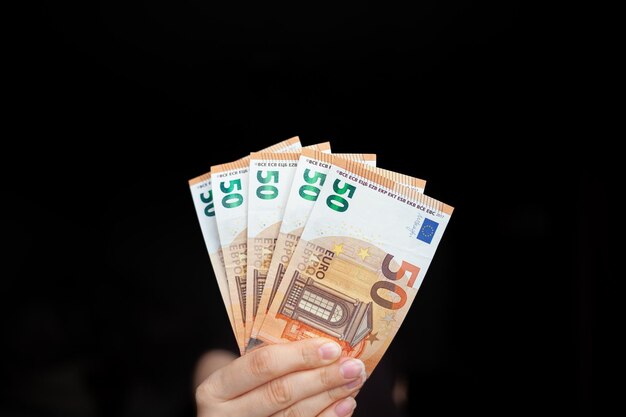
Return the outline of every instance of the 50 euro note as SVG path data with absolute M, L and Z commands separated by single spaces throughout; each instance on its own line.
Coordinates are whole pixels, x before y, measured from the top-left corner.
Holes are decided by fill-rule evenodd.
M 212 188 L 211 173 L 209 172 L 194 178 L 188 181 L 194 205 L 203 237 L 210 259 L 216 279 L 219 291 L 227 311 L 228 319 L 235 334 L 235 328 L 230 301 L 229 292 L 224 263 L 223 254 L 220 243 L 215 215 L 215 206 Z
M 247 258 L 247 210 L 249 155 L 236 161 L 211 167 L 212 188 L 217 229 L 222 250 L 229 297 L 229 302 L 233 320 L 236 340 L 241 353 L 244 354 L 246 278 Z M 287 152 L 301 149 L 299 137 L 293 137 L 263 150 L 273 152 Z
M 281 221 L 275 224 L 281 228 L 275 232 L 276 242 L 272 252 L 277 255 L 272 257 L 265 276 L 264 289 L 258 302 L 258 306 L 250 338 L 250 349 L 257 347 L 261 344 L 260 340 L 256 337 L 275 295 L 279 285 L 304 226 L 315 203 L 329 171 L 335 158 L 341 158 L 361 162 L 374 167 L 377 159 L 375 154 L 328 154 L 308 149 L 303 149 L 299 158 L 284 210 L 281 214 Z
M 246 285 L 247 291 L 245 312 L 246 316 L 245 342 L 249 340 L 257 312 L 257 307 L 262 295 L 266 276 L 273 253 L 276 240 L 293 179 L 301 152 L 286 152 L 282 153 L 262 152 L 253 152 L 250 156 L 248 199 L 247 257 L 248 261 Z M 325 142 L 308 146 L 301 149 L 308 151 L 330 152 L 330 142 Z
M 371 374 L 385 352 L 406 316 L 421 284 L 452 214 L 453 208 L 355 162 L 338 160 L 333 165 L 305 227 L 274 300 L 258 334 L 258 338 L 265 342 L 276 343 L 320 336 L 336 340 L 342 347 L 343 355 L 360 358 L 365 364 L 367 375 Z

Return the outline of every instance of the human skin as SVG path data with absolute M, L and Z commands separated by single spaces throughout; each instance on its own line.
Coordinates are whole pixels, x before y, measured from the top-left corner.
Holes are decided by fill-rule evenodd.
M 340 357 L 341 349 L 337 343 L 323 338 L 315 338 L 292 342 L 265 346 L 238 358 L 226 351 L 212 351 L 202 357 L 198 364 L 195 377 L 197 413 L 198 417 L 237 416 L 258 417 L 350 417 L 356 406 L 355 397 L 365 380 L 364 365 L 359 359 Z

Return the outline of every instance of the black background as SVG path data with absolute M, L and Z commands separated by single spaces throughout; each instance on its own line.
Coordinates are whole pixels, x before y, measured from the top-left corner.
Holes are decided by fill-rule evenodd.
M 608 184 L 595 166 L 601 148 L 598 137 L 585 137 L 582 148 L 574 137 L 584 133 L 585 123 L 578 106 L 583 90 L 573 52 L 580 44 L 576 28 L 568 25 L 568 9 L 524 6 L 521 2 L 419 2 L 407 7 L 384 2 L 255 2 L 109 2 L 32 4 L 8 19 L 17 22 L 5 50 L 8 88 L 3 170 L 4 239 L 8 242 L 2 282 L 2 378 L 0 414 L 10 416 L 194 416 L 191 379 L 194 363 L 202 352 L 215 347 L 235 348 L 196 218 L 187 180 L 246 153 L 298 134 L 305 145 L 329 139 L 335 152 L 376 152 L 379 166 L 429 180 L 426 193 L 455 207 L 455 213 L 409 315 L 379 367 L 359 398 L 359 415 L 380 415 L 371 399 L 386 403 L 394 378 L 405 378 L 409 386 L 408 415 L 430 416 L 477 412 L 483 415 L 526 415 L 540 411 L 573 415 L 591 414 L 591 341 L 595 278 L 604 274 Z

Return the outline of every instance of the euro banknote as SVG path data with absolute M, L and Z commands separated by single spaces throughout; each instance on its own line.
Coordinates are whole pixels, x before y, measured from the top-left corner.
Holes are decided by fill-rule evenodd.
M 250 155 L 248 198 L 248 236 L 247 255 L 248 263 L 246 283 L 247 292 L 245 312 L 246 316 L 245 341 L 250 338 L 259 300 L 263 291 L 265 279 L 285 207 L 289 194 L 293 178 L 301 152 L 286 152 L 282 153 L 268 152 L 255 152 Z M 324 154 L 330 153 L 330 142 L 326 142 L 305 147 L 301 150 L 320 152 Z
M 236 336 L 231 306 L 227 279 L 224 265 L 223 252 L 220 243 L 215 215 L 215 202 L 213 197 L 211 173 L 209 172 L 189 180 L 189 184 L 195 209 L 205 244 L 215 276 L 220 294 L 225 306 L 230 324 Z
M 244 353 L 246 279 L 247 257 L 247 208 L 249 155 L 236 161 L 211 167 L 212 190 L 214 202 L 215 216 L 220 245 L 222 250 L 229 297 L 229 304 L 231 311 L 237 343 L 241 353 Z M 264 150 L 271 152 L 285 152 L 297 150 L 301 148 L 299 137 L 294 137 L 276 144 Z

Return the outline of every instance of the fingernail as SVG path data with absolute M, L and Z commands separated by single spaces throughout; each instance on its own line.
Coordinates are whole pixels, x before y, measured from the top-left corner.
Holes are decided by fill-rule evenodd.
M 362 374 L 365 370 L 363 362 L 357 359 L 349 359 L 341 364 L 340 368 L 340 372 L 345 379 L 352 379 L 357 377 Z
M 341 348 L 338 344 L 333 342 L 329 342 L 320 346 L 319 351 L 319 355 L 321 359 L 328 360 L 335 359 L 340 356 L 341 352 Z
M 356 401 L 351 397 L 347 397 L 347 398 L 343 400 L 339 403 L 337 405 L 335 408 L 335 412 L 338 417 L 343 417 L 349 415 L 356 407 Z
M 360 386 L 365 383 L 366 378 L 366 374 L 364 371 L 360 376 L 360 377 L 353 381 L 345 385 L 346 389 L 350 390 L 356 388 Z

